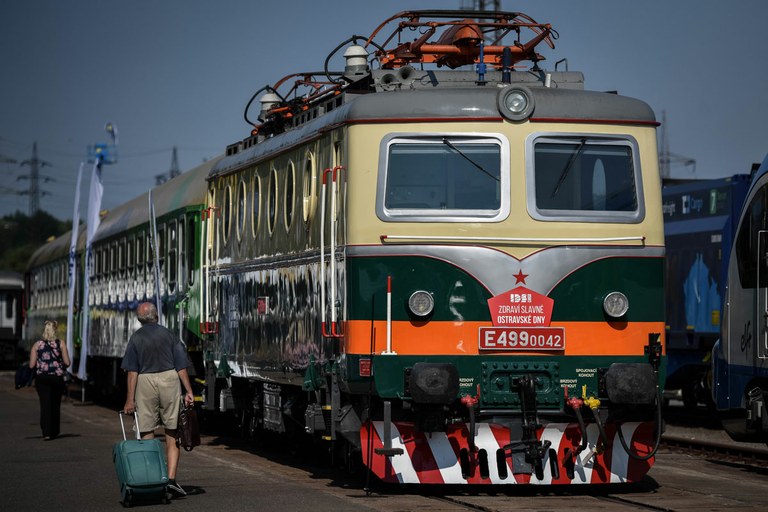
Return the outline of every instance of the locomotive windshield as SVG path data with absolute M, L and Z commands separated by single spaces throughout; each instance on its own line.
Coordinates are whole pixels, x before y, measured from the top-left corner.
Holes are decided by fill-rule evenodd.
M 380 177 L 379 190 L 383 197 L 383 210 L 388 218 L 396 215 L 436 217 L 497 217 L 501 211 L 504 203 L 502 189 L 508 187 L 507 178 L 501 173 L 502 161 L 506 158 L 501 143 L 496 139 L 476 139 L 442 137 L 427 138 L 393 138 L 386 147 L 385 177 Z
M 635 219 L 640 212 L 639 187 L 636 177 L 633 146 L 629 141 L 579 137 L 561 138 L 539 138 L 532 144 L 533 161 L 529 168 L 529 178 L 533 183 L 533 199 L 538 217 L 578 217 L 586 220 L 590 217 L 625 219 Z

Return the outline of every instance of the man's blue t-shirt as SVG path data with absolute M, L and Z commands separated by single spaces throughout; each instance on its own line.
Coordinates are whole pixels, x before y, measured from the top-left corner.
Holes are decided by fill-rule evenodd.
M 179 371 L 187 367 L 187 356 L 185 347 L 176 335 L 166 328 L 156 323 L 148 323 L 141 326 L 130 338 L 121 365 L 122 370 L 137 372 L 141 374 L 162 372 L 172 369 Z

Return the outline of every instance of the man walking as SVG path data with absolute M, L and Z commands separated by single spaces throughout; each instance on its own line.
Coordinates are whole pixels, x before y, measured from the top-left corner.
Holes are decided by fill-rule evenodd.
M 155 428 L 163 426 L 165 430 L 165 439 L 169 481 L 168 490 L 177 496 L 185 496 L 187 492 L 175 481 L 180 453 L 176 440 L 177 421 L 181 397 L 180 379 L 185 391 L 184 402 L 189 406 L 195 402 L 190 381 L 187 371 L 187 356 L 185 347 L 178 337 L 166 328 L 158 324 L 158 314 L 155 304 L 148 302 L 138 304 L 137 317 L 142 326 L 130 337 L 121 366 L 127 373 L 127 395 L 124 412 L 128 414 L 137 412 L 140 435 L 143 440 L 153 438 Z

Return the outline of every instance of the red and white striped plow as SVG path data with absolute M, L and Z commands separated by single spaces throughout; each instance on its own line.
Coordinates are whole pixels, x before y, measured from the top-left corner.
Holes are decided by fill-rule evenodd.
M 403 453 L 398 455 L 383 455 L 376 452 L 383 447 L 383 421 L 365 423 L 361 429 L 363 461 L 380 480 L 390 483 L 421 484 L 524 484 L 546 485 L 622 483 L 640 481 L 654 463 L 654 457 L 645 462 L 631 458 L 621 445 L 615 424 L 605 425 L 606 436 L 611 442 L 601 451 L 595 449 L 600 436 L 596 424 L 587 425 L 588 446 L 573 460 L 573 479 L 569 478 L 566 468 L 566 449 L 574 453 L 582 441 L 580 431 L 577 423 L 548 424 L 537 432 L 538 440 L 551 442 L 550 450 L 543 461 L 543 476 L 540 480 L 532 473 L 513 473 L 513 464 L 508 451 L 505 458 L 500 452 L 510 441 L 510 429 L 498 424 L 476 423 L 475 452 L 469 449 L 468 424 L 450 425 L 446 432 L 425 433 L 417 431 L 412 423 L 393 422 L 391 427 L 391 448 L 402 448 Z M 623 436 L 633 453 L 640 456 L 649 455 L 653 444 L 654 424 L 650 422 L 621 424 Z M 553 471 L 550 454 L 556 453 L 559 472 Z M 462 472 L 461 458 L 468 471 Z

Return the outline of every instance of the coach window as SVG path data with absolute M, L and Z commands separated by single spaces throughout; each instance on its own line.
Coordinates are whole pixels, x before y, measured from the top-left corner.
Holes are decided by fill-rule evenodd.
M 314 154 L 310 151 L 307 151 L 302 178 L 302 211 L 304 223 L 308 223 L 313 217 L 316 204 L 317 170 Z
M 293 218 L 295 201 L 296 179 L 295 167 L 293 162 L 289 160 L 286 176 L 286 184 L 284 196 L 284 220 L 286 231 L 289 231 L 292 224 Z
M 136 289 L 135 256 L 135 235 L 131 234 L 126 241 L 126 256 L 127 272 L 126 291 L 128 300 L 133 300 Z
M 642 221 L 644 214 L 637 143 L 632 137 L 614 137 L 580 134 L 547 134 L 530 136 L 526 145 L 526 162 L 528 211 L 532 217 L 540 220 L 633 223 Z
M 267 212 L 268 229 L 271 236 L 273 232 L 277 218 L 277 214 L 278 180 L 277 171 L 273 168 L 270 173 L 268 189 Z
M 236 219 L 237 239 L 239 242 L 242 238 L 246 219 L 246 186 L 245 182 L 242 178 L 238 183 L 237 202 L 237 215 Z
M 167 229 L 167 257 L 166 272 L 167 270 L 166 280 L 168 288 L 168 293 L 172 294 L 176 292 L 176 287 L 178 279 L 178 252 L 177 223 L 175 219 L 168 222 Z
M 736 243 L 737 262 L 741 288 L 750 289 L 768 287 L 768 277 L 766 257 L 768 238 L 765 233 L 768 228 L 768 195 L 764 186 L 752 198 L 739 227 Z M 758 275 L 761 279 L 758 284 Z
M 259 228 L 261 204 L 261 179 L 257 173 L 254 173 L 253 187 L 253 191 L 251 203 L 251 228 L 253 237 L 256 237 Z
M 6 319 L 13 319 L 15 315 L 15 305 L 16 299 L 13 293 L 7 292 L 4 299 L 5 305 L 5 315 Z
M 157 264 L 158 268 L 158 275 L 160 279 L 160 285 L 161 295 L 165 292 L 166 277 L 165 273 L 166 269 L 166 229 L 165 224 L 157 227 L 157 252 L 158 260 Z
M 335 141 L 333 147 L 333 162 L 332 169 L 342 168 L 343 156 L 343 147 L 341 141 Z M 340 184 L 337 187 L 336 197 L 337 204 L 336 215 L 341 216 L 343 201 L 343 188 Z M 337 178 L 338 180 L 338 173 Z
M 380 169 L 376 203 L 377 215 L 384 221 L 453 222 L 470 220 L 474 222 L 498 222 L 509 215 L 509 152 L 507 139 L 499 135 L 471 136 L 445 133 L 425 135 L 391 135 L 382 141 L 380 151 Z
M 93 272 L 97 275 L 101 274 L 102 270 L 102 259 L 103 259 L 102 255 L 100 247 L 99 249 L 92 249 L 92 264 Z
M 195 250 L 195 215 L 189 215 L 186 220 L 187 226 L 185 233 L 185 238 L 183 238 L 186 248 L 186 261 L 187 283 L 188 287 L 195 283 L 194 276 L 196 251 Z
M 118 260 L 119 274 L 121 279 L 125 279 L 127 267 L 126 254 L 126 239 L 121 239 L 118 243 L 117 249 L 118 253 Z
M 109 272 L 110 278 L 114 278 L 117 273 L 117 246 L 116 242 L 112 242 L 109 246 Z
M 132 234 L 126 241 L 126 261 L 128 273 L 132 275 L 135 262 L 134 260 L 135 256 L 134 241 L 134 237 Z
M 232 220 L 232 189 L 231 185 L 227 185 L 224 192 L 224 200 L 222 216 L 222 231 L 223 241 L 226 243 L 229 239 Z
M 145 235 L 143 232 L 139 232 L 136 236 L 135 241 L 135 247 L 136 255 L 135 259 L 137 272 L 137 275 L 144 275 L 143 269 L 145 252 Z
M 185 289 L 187 280 L 187 258 L 186 260 L 187 249 L 185 241 L 186 227 L 184 216 L 178 219 L 177 226 L 177 245 L 178 255 L 177 259 L 178 265 L 177 271 L 178 287 L 181 292 Z
M 59 267 L 58 263 L 54 263 L 52 267 L 52 301 L 53 305 L 58 305 L 59 295 Z
M 152 236 L 152 227 L 150 224 L 148 231 L 144 235 L 143 251 L 144 255 L 143 262 L 144 260 L 144 270 L 145 280 L 150 281 L 149 283 L 145 283 L 145 290 L 150 297 L 152 292 L 148 292 L 148 286 L 152 284 L 150 280 L 154 279 L 153 267 L 154 263 L 154 257 Z

